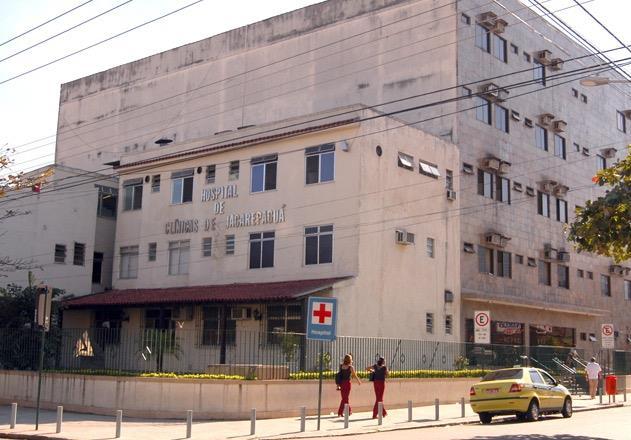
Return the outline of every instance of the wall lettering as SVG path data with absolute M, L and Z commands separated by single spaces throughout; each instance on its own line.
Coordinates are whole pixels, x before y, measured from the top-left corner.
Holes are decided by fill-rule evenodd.
M 207 188 L 202 189 L 201 198 L 201 202 L 213 201 L 238 197 L 238 190 L 236 184 L 231 184 L 229 185 L 221 186 L 217 187 Z
M 199 228 L 199 222 L 197 219 L 183 220 L 178 219 L 166 223 L 165 228 L 165 234 L 175 234 L 194 233 L 198 232 Z

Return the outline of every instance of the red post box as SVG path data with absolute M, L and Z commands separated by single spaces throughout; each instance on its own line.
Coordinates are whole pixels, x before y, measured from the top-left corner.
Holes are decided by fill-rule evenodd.
M 614 395 L 616 394 L 617 386 L 617 377 L 614 375 L 610 375 L 606 377 L 605 384 L 605 389 L 607 394 L 610 395 Z

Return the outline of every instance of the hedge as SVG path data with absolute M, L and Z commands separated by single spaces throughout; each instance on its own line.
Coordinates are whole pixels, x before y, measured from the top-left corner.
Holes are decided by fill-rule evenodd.
M 491 370 L 475 369 L 467 369 L 465 370 L 414 370 L 390 371 L 389 376 L 390 379 L 399 378 L 477 378 L 485 376 Z M 290 373 L 289 378 L 293 380 L 298 380 L 319 379 L 319 372 L 310 371 L 302 372 Z M 323 372 L 323 378 L 333 380 L 337 371 L 328 370 Z M 358 371 L 357 373 L 360 378 L 367 379 L 368 375 L 368 371 Z

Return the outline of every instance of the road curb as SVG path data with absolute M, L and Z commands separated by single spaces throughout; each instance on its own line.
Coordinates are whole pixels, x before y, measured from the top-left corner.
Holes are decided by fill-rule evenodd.
M 470 416 L 463 420 L 453 420 L 442 422 L 436 422 L 418 426 L 406 426 L 402 427 L 388 426 L 382 428 L 368 429 L 358 432 L 357 431 L 340 433 L 335 433 L 321 431 L 319 435 L 314 435 L 308 432 L 306 435 L 288 436 L 277 435 L 256 437 L 262 440 L 267 440 L 280 439 L 284 440 L 299 439 L 309 439 L 327 437 L 341 437 L 385 432 L 445 427 L 479 423 L 478 419 L 472 420 L 470 419 L 476 416 Z M 65 437 L 53 436 L 43 434 L 32 434 L 10 433 L 0 431 L 0 435 L 4 438 L 8 439 L 31 440 L 73 440 Z M 623 403 L 611 403 L 591 407 L 575 408 L 574 413 L 586 412 L 617 408 L 628 406 Z

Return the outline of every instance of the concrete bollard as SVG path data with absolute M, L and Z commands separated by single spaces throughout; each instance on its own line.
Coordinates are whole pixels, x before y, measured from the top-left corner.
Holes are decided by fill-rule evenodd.
M 383 421 L 383 404 L 382 402 L 378 402 L 378 425 L 382 425 Z
M 56 427 L 56 433 L 61 433 L 62 429 L 63 413 L 63 406 L 57 406 L 57 410 Z
M 306 430 L 306 407 L 304 406 L 300 408 L 300 432 L 305 432 Z
M 186 438 L 191 438 L 192 436 L 192 431 L 193 415 L 193 411 L 191 410 L 187 410 L 186 429 Z
M 439 399 L 435 399 L 435 420 L 438 421 L 439 419 Z
M 461 409 L 461 417 L 464 418 L 465 416 L 465 399 L 463 396 L 460 401 Z
M 255 435 L 256 427 L 256 410 L 254 407 L 251 411 L 251 418 L 250 435 Z
M 410 400 L 408 400 L 408 422 L 411 422 L 413 417 L 412 401 Z
M 15 429 L 17 418 L 17 403 L 12 403 L 11 406 L 10 426 L 10 429 Z
M 603 387 L 601 383 L 597 384 L 599 385 L 599 404 L 603 405 Z
M 116 413 L 116 427 L 115 438 L 120 438 L 121 436 L 122 421 L 123 411 L 121 410 L 117 410 Z
M 349 404 L 345 404 L 344 407 L 344 427 L 346 430 L 349 426 Z

